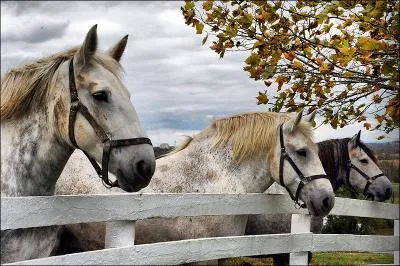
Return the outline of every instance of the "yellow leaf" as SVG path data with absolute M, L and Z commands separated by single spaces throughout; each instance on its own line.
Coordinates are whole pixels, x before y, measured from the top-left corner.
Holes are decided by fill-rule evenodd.
M 206 0 L 203 4 L 203 6 L 204 10 L 208 11 L 211 10 L 211 9 L 213 5 L 213 1 L 208 0 L 207 2 Z
M 331 70 L 329 65 L 328 64 L 324 62 L 325 63 L 322 63 L 320 67 L 319 68 L 319 69 L 322 74 L 326 74 L 327 73 L 331 71 L 329 70 Z
M 259 95 L 255 98 L 258 100 L 257 105 L 263 104 L 267 104 L 269 100 L 266 94 L 261 92 L 259 92 Z
M 355 75 L 353 74 L 355 73 L 348 71 L 344 73 L 343 76 L 347 77 L 351 77 Z
M 254 48 L 264 45 L 264 42 L 262 41 L 256 41 L 258 42 L 254 43 L 253 48 Z
M 256 53 L 252 53 L 245 61 L 245 63 L 253 66 L 258 65 L 259 61 L 260 63 L 260 58 L 258 54 Z
M 338 119 L 334 118 L 336 119 L 332 119 L 330 122 L 331 126 L 335 129 L 336 129 L 339 122 Z
M 376 50 L 378 50 L 384 48 L 384 44 L 381 42 L 372 38 L 363 36 L 358 39 L 358 41 L 357 45 L 362 48 L 361 49 L 369 51 Z
M 197 22 L 196 25 L 196 34 L 202 34 L 202 33 L 204 26 L 201 22 Z
M 366 122 L 366 123 L 363 124 L 363 125 L 368 131 L 371 127 L 371 124 Z
M 303 69 L 303 65 L 300 61 L 295 59 L 294 61 L 293 59 L 293 63 L 294 67 L 295 67 L 302 70 Z
M 277 77 L 275 81 L 278 83 L 278 87 L 277 91 L 280 91 L 284 83 L 287 82 L 287 78 L 284 76 L 281 75 Z
M 349 47 L 342 47 L 340 48 L 339 49 L 340 53 L 342 53 L 344 55 L 349 55 L 351 50 L 351 48 Z
M 376 116 L 376 119 L 380 124 L 384 121 L 385 117 L 386 116 L 381 115 L 377 115 L 379 116 Z
M 373 99 L 374 103 L 380 103 L 382 99 L 381 98 L 379 95 L 373 95 Z

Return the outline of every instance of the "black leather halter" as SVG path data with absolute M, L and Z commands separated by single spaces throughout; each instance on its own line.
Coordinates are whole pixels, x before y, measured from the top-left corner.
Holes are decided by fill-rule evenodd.
M 355 170 L 367 180 L 367 182 L 365 186 L 363 191 L 363 195 L 367 198 L 369 197 L 368 192 L 367 194 L 370 185 L 374 182 L 373 181 L 377 179 L 378 177 L 385 176 L 384 173 L 381 173 L 374 176 L 370 177 L 365 173 L 353 164 L 350 159 L 348 159 L 346 173 L 346 181 L 349 187 L 354 191 L 356 191 L 356 189 L 351 185 L 350 180 L 350 173 L 351 169 L 354 169 Z
M 300 204 L 298 200 L 299 200 L 299 196 L 302 188 L 307 184 L 316 179 L 323 178 L 327 178 L 327 175 L 316 175 L 305 177 L 301 171 L 290 157 L 285 148 L 283 134 L 283 124 L 281 124 L 279 129 L 280 131 L 280 143 L 281 151 L 279 171 L 279 175 L 280 183 L 288 192 L 293 201 L 300 207 L 302 208 L 306 208 L 307 207 L 305 203 Z M 286 159 L 295 171 L 300 179 L 300 181 L 296 191 L 295 195 L 291 192 L 289 188 L 285 185 L 283 177 L 283 168 L 285 159 Z
M 87 157 L 93 166 L 97 173 L 104 183 L 111 187 L 119 187 L 118 181 L 112 182 L 108 179 L 108 166 L 110 155 L 111 149 L 116 147 L 125 146 L 135 145 L 146 144 L 152 145 L 150 138 L 135 138 L 127 139 L 111 140 L 111 139 L 90 113 L 85 105 L 82 104 L 78 96 L 78 93 L 76 88 L 75 77 L 73 62 L 73 57 L 69 63 L 69 85 L 71 98 L 71 102 L 69 118 L 69 137 L 71 142 L 76 148 L 80 149 L 76 141 L 74 131 L 75 122 L 78 111 L 86 118 L 93 128 L 96 134 L 103 144 L 102 168 L 98 165 L 96 161 L 85 151 L 81 149 Z

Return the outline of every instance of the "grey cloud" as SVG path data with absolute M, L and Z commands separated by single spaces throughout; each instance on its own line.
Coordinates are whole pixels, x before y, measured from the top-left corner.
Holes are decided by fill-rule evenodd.
M 2 27 L 2 66 L 2 71 L 18 64 L 23 58 L 38 57 L 57 52 L 76 45 L 80 45 L 87 31 L 93 24 L 98 23 L 100 49 L 106 49 L 126 34 L 130 34 L 128 44 L 121 62 L 126 72 L 124 82 L 132 95 L 131 100 L 137 111 L 144 128 L 158 136 L 162 136 L 164 141 L 177 132 L 195 131 L 204 129 L 210 121 L 210 117 L 219 117 L 247 111 L 266 110 L 265 107 L 255 105 L 257 92 L 265 89 L 263 82 L 251 80 L 247 72 L 243 71 L 245 53 L 226 53 L 223 59 L 209 49 L 210 43 L 201 46 L 202 36 L 196 34 L 192 27 L 185 25 L 179 7 L 185 2 L 181 1 L 162 2 L 158 1 L 106 2 L 85 2 L 40 2 L 5 5 L 5 11 L 2 7 L 2 22 L 9 23 L 9 27 Z M 25 33 L 25 27 L 31 35 L 20 42 L 9 41 L 16 38 L 10 33 L 17 32 Z M 48 27 L 52 24 L 55 28 L 47 34 L 38 35 L 42 24 Z M 63 33 L 55 38 L 55 32 L 61 33 L 63 29 L 55 29 L 65 24 Z M 65 26 L 66 21 L 59 18 L 69 19 L 70 23 Z M 47 40 L 46 45 L 37 41 Z M 159 143 L 156 138 L 153 143 Z M 9 38 L 4 40 L 4 35 Z
M 68 21 L 63 21 L 51 20 L 47 22 L 43 21 L 33 20 L 29 25 L 25 25 L 18 29 L 6 31 L 4 34 L 2 31 L 2 42 L 15 42 L 19 41 L 31 43 L 40 43 L 59 38 L 64 35 L 69 23 Z

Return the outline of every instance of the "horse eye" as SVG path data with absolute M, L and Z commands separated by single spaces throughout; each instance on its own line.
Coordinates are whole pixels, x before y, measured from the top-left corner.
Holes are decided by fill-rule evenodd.
M 368 164 L 368 160 L 367 159 L 363 159 L 359 161 L 364 164 Z
M 299 156 L 306 157 L 307 153 L 305 149 L 299 149 L 301 150 L 297 150 L 296 152 Z
M 108 102 L 108 95 L 106 91 L 97 91 L 92 94 L 93 98 L 98 101 Z

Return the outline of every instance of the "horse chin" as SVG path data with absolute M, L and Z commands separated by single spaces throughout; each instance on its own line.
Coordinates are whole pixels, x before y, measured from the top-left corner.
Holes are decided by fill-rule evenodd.
M 117 177 L 119 187 L 125 191 L 128 192 L 136 192 L 149 185 L 142 182 L 128 182 L 128 180 L 121 170 L 118 170 L 117 173 L 116 177 Z M 140 180 L 140 178 L 135 177 L 132 179 L 136 180 Z

